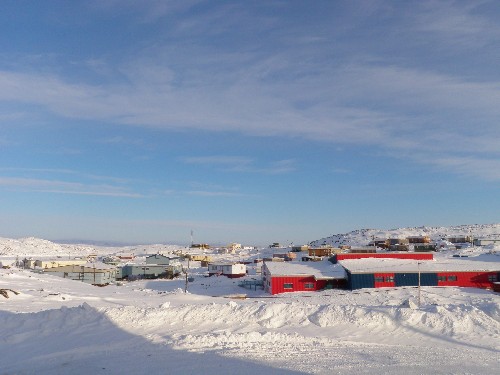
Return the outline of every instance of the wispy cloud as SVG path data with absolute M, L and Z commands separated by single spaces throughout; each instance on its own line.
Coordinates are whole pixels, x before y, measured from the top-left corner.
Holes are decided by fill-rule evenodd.
M 13 189 L 23 191 L 64 194 L 84 195 L 107 196 L 133 198 L 140 198 L 145 197 L 141 194 L 132 192 L 122 186 L 111 185 L 107 184 L 92 184 L 52 179 L 26 178 L 24 177 L 0 177 L 0 188 Z
M 121 136 L 114 136 L 108 138 L 102 139 L 98 141 L 100 143 L 114 145 L 127 145 L 140 146 L 144 146 L 144 141 L 140 139 L 136 139 L 128 138 Z
M 235 166 L 248 165 L 253 163 L 253 159 L 245 157 L 235 156 L 225 156 L 220 155 L 216 156 L 209 156 L 191 157 L 187 157 L 180 159 L 184 162 L 188 164 L 197 164 L 212 165 Z
M 291 159 L 281 160 L 265 163 L 268 165 L 258 166 L 258 161 L 254 159 L 236 156 L 203 156 L 201 157 L 186 157 L 181 159 L 184 163 L 193 164 L 208 165 L 220 168 L 225 171 L 230 172 L 243 172 L 250 173 L 273 174 L 279 174 L 292 172 L 296 169 L 295 164 L 295 160 Z
M 486 3 L 483 1 L 470 2 L 466 1 L 445 0 L 447 1 L 431 1 L 419 3 L 418 9 L 414 14 L 416 26 L 418 30 L 433 34 L 439 37 L 448 44 L 452 44 L 465 45 L 474 48 L 489 43 L 493 38 L 497 39 L 500 34 L 500 30 L 498 24 L 495 20 L 489 19 L 484 15 L 478 14 L 477 9 Z
M 90 173 L 86 173 L 70 169 L 41 168 L 18 168 L 4 167 L 0 168 L 0 172 L 1 171 L 20 174 L 27 175 L 38 175 L 36 176 L 45 175 L 70 175 L 77 179 L 85 179 L 111 182 L 120 184 L 124 184 L 131 181 L 130 180 L 123 178 L 111 176 L 99 175 Z
M 450 170 L 467 177 L 471 176 L 481 180 L 496 181 L 500 180 L 500 159 L 482 158 L 471 156 L 465 156 L 453 155 L 438 157 L 429 157 L 425 155 L 419 155 L 418 158 L 424 163 L 431 165 L 441 171 L 446 173 Z
M 206 191 L 197 190 L 193 191 L 187 191 L 186 194 L 190 195 L 206 197 L 239 197 L 246 196 L 244 195 L 246 194 L 223 191 Z

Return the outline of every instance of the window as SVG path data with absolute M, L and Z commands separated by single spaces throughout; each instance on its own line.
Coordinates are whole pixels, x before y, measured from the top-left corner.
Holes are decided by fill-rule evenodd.
M 457 276 L 453 275 L 449 276 L 447 278 L 448 281 L 457 281 Z
M 497 280 L 497 276 L 495 275 L 488 275 L 488 281 L 491 282 L 496 282 Z
M 293 289 L 293 283 L 284 283 L 283 287 L 285 288 L 283 289 Z
M 438 282 L 446 282 L 446 276 L 438 276 Z
M 385 277 L 385 282 L 394 282 L 394 277 L 392 276 L 389 276 Z
M 314 289 L 314 283 L 305 283 L 304 286 L 305 289 Z
M 384 282 L 384 278 L 380 276 L 376 276 L 374 281 L 378 283 Z

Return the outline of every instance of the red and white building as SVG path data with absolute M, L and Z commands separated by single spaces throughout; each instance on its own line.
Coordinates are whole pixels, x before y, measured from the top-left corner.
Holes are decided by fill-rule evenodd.
M 327 288 L 333 288 L 344 284 L 346 276 L 343 268 L 339 265 L 334 265 L 328 261 L 322 261 L 318 262 L 306 262 L 302 263 L 296 262 L 264 262 L 262 269 L 262 275 L 264 286 L 264 290 L 271 294 L 276 294 L 288 292 L 309 291 L 315 291 Z
M 230 278 L 237 278 L 242 277 L 246 275 L 247 269 L 245 264 L 237 263 L 209 263 L 208 268 L 209 276 L 216 275 L 223 275 Z
M 500 262 L 490 262 L 455 259 L 445 259 L 437 261 L 426 261 L 399 259 L 361 259 L 357 260 L 345 260 L 338 263 L 345 268 L 347 275 L 347 287 L 352 290 L 363 288 L 395 287 L 410 286 L 450 286 L 484 288 L 494 288 L 494 283 L 500 281 Z

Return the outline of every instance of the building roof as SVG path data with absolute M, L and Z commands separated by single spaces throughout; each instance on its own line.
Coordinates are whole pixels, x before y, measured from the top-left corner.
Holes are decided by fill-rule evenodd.
M 420 260 L 398 259 L 372 258 L 364 258 L 366 259 L 346 260 L 342 260 L 338 262 L 351 273 L 396 273 L 405 272 L 416 273 L 420 271 L 421 273 L 442 272 L 465 272 L 484 271 L 491 272 L 500 271 L 500 262 L 488 262 L 471 260 L 455 259 L 429 260 L 422 261 Z
M 323 279 L 345 279 L 345 272 L 343 268 L 335 263 L 335 265 L 328 261 L 321 261 L 319 262 L 265 262 L 265 265 L 273 277 L 274 276 L 314 276 L 316 280 Z

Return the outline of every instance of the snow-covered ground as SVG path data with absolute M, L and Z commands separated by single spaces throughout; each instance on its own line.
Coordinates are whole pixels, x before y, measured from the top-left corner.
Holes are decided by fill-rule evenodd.
M 491 291 L 468 288 L 422 287 L 421 306 L 416 306 L 417 289 L 412 287 L 391 289 L 364 289 L 356 291 L 332 290 L 310 293 L 289 293 L 271 297 L 260 290 L 248 290 L 237 285 L 242 280 L 206 276 L 206 268 L 201 268 L 199 262 L 190 262 L 190 275 L 195 280 L 189 283 L 185 294 L 185 279 L 163 280 L 142 280 L 100 287 L 16 268 L 0 269 L 0 288 L 11 289 L 18 293 L 8 292 L 9 299 L 0 296 L 0 374 L 256 374 L 356 374 L 363 373 L 402 374 L 500 374 L 500 295 Z M 77 256 L 71 245 L 58 245 L 30 238 L 32 248 L 18 254 L 23 257 L 40 255 L 46 256 Z M 468 255 L 485 261 L 498 262 L 497 249 L 469 248 Z M 2 244 L 9 241 L 11 249 L 24 240 L 2 240 L 0 244 L 0 261 L 6 264 L 15 259 L 15 251 L 2 250 Z M 165 245 L 135 248 L 136 255 L 179 249 Z M 88 247 L 88 253 L 111 254 L 132 249 Z M 452 257 L 453 251 L 437 253 L 436 257 Z

